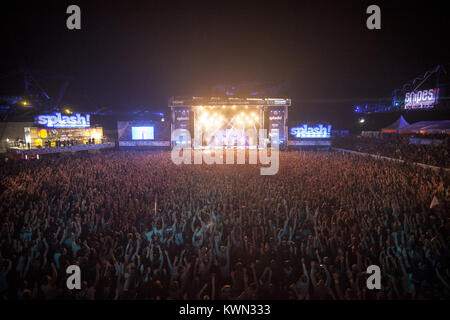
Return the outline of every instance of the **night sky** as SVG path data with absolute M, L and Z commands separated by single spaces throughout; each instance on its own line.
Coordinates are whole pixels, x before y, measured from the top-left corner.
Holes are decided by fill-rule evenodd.
M 175 95 L 211 95 L 211 87 L 217 85 L 236 85 L 257 82 L 286 85 L 283 94 L 293 99 L 294 105 L 291 115 L 300 119 L 344 116 L 354 101 L 369 98 L 390 98 L 392 90 L 439 64 L 450 63 L 449 49 L 444 46 L 448 39 L 450 21 L 443 1 L 423 1 L 416 3 L 408 1 L 275 1 L 141 1 L 8 1 L 8 6 L 2 1 L 0 27 L 2 40 L 0 74 L 25 66 L 74 77 L 62 102 L 76 108 L 87 109 L 99 106 L 122 110 L 147 106 L 155 111 L 165 111 L 169 97 Z M 374 3 L 381 7 L 382 30 L 369 31 L 366 27 L 366 7 Z M 66 7 L 74 3 L 81 7 L 81 30 L 71 31 L 66 28 Z

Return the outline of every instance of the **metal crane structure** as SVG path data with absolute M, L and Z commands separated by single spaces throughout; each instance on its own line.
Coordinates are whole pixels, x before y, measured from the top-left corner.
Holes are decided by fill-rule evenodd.
M 34 113 L 44 113 L 50 111 L 59 109 L 61 106 L 61 102 L 72 78 L 67 76 L 60 75 L 52 72 L 27 68 L 24 67 L 17 70 L 4 74 L 0 75 L 0 81 L 7 81 L 13 77 L 19 76 L 23 81 L 23 94 L 12 96 L 0 96 L 0 104 L 1 120 L 4 121 L 12 115 L 28 115 Z M 56 98 L 51 97 L 42 84 L 42 80 L 52 80 L 61 81 L 60 89 Z
M 371 113 L 377 113 L 392 112 L 404 110 L 405 100 L 405 95 L 409 92 L 414 92 L 423 88 L 428 84 L 432 87 L 437 88 L 448 90 L 450 88 L 450 84 L 446 68 L 449 64 L 445 65 L 441 64 L 427 71 L 423 74 L 405 83 L 400 87 L 392 91 L 391 98 L 381 99 L 383 103 L 375 103 L 367 101 L 353 107 L 353 111 L 356 113 L 366 114 Z M 437 104 L 437 108 L 443 110 L 443 109 L 448 110 L 450 106 L 448 95 L 439 95 L 439 104 Z
M 7 81 L 14 77 L 19 77 L 23 80 L 24 88 L 22 94 L 10 96 L 0 96 L 0 121 L 5 122 L 11 118 L 21 119 L 60 109 L 62 99 L 72 78 L 45 71 L 26 68 L 21 68 L 12 72 L 0 75 L 0 83 Z M 51 98 L 51 97 L 37 79 L 46 79 L 61 80 L 62 84 L 56 99 Z M 0 141 L 3 141 L 3 137 L 7 126 L 2 126 L 2 130 L 0 130 Z M 0 84 L 1 89 L 2 84 Z

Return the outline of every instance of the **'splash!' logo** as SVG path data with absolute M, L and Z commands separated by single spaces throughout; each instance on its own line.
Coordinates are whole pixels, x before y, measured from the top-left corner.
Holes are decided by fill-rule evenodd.
M 86 127 L 90 127 L 90 115 L 88 114 L 82 115 L 78 113 L 70 116 L 66 115 L 62 115 L 61 113 L 56 113 L 52 115 L 40 115 L 35 118 L 35 123 L 49 128 L 69 128 Z

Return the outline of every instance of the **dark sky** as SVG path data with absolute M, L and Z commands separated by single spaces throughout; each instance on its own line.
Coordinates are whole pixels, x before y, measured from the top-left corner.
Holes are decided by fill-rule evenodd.
M 2 2 L 0 26 L 2 40 L 0 74 L 25 66 L 75 77 L 67 91 L 64 102 L 76 106 L 103 106 L 125 110 L 143 105 L 158 111 L 166 109 L 168 98 L 173 95 L 209 95 L 213 85 L 253 82 L 288 83 L 286 94 L 293 99 L 295 114 L 302 118 L 317 118 L 324 114 L 339 115 L 348 110 L 353 101 L 367 98 L 390 97 L 392 90 L 438 64 L 450 62 L 449 49 L 443 44 L 448 41 L 450 20 L 443 1 L 423 1 L 416 3 L 409 1 L 272 1 L 141 1 L 15 1 L 7 6 Z M 82 28 L 79 32 L 66 30 L 66 7 L 71 4 L 79 4 L 82 12 Z M 372 3 L 381 6 L 382 30 L 372 31 L 366 29 L 366 7 Z

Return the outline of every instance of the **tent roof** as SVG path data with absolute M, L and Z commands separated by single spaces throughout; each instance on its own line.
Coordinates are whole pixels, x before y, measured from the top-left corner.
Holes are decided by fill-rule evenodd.
M 384 131 L 395 131 L 399 130 L 399 129 L 409 125 L 409 123 L 405 120 L 403 116 L 401 115 L 395 122 L 388 126 L 382 129 Z
M 450 132 L 450 120 L 442 120 L 440 121 L 423 121 L 417 122 L 413 124 L 405 126 L 401 128 L 401 132 Z

